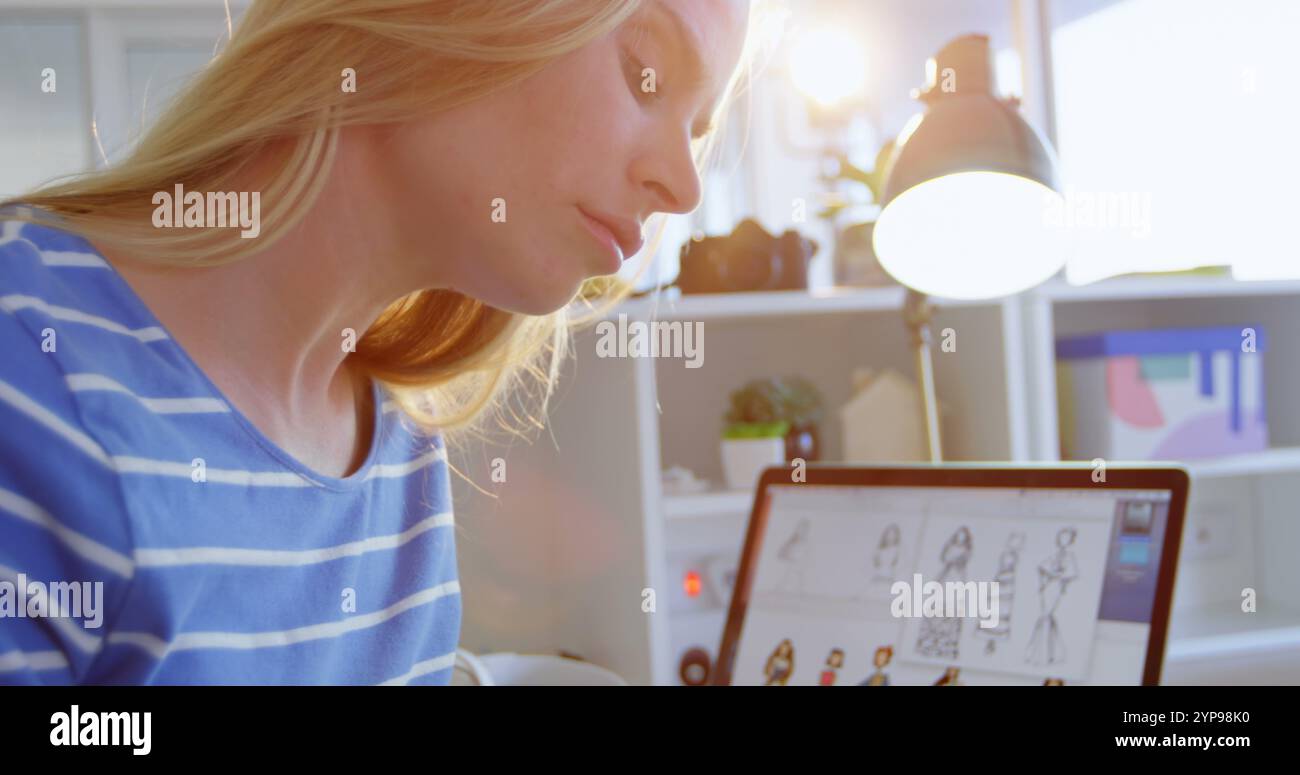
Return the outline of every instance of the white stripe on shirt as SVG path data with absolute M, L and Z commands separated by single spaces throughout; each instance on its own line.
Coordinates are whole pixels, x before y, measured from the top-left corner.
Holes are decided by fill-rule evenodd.
M 159 398 L 141 397 L 126 387 L 104 375 L 89 373 L 76 373 L 66 375 L 66 381 L 70 389 L 75 392 L 106 391 L 124 394 L 131 397 L 155 414 L 179 414 L 226 413 L 230 411 L 229 406 L 221 399 L 206 397 L 184 398 Z
M 132 337 L 144 343 L 169 339 L 162 328 L 154 326 L 138 329 L 130 329 L 112 320 L 67 307 L 50 304 L 39 298 L 22 294 L 10 294 L 5 296 L 0 296 L 0 308 L 11 313 L 23 309 L 34 309 L 54 319 L 90 325 L 115 333 Z
M 38 423 L 48 428 L 103 465 L 111 468 L 112 464 L 108 454 L 91 437 L 67 423 L 57 415 L 34 401 L 5 381 L 0 380 L 0 400 L 9 404 Z
M 407 672 L 402 675 L 383 682 L 380 686 L 406 685 L 412 679 L 455 666 L 457 653 L 453 652 L 415 663 Z
M 364 479 L 369 480 L 373 478 L 398 478 L 406 476 L 434 462 L 446 460 L 446 448 L 437 448 L 417 458 L 402 463 L 390 464 L 376 464 L 366 474 Z
M 4 381 L 0 379 L 0 399 L 68 441 L 92 458 L 111 470 L 120 473 L 149 474 L 190 478 L 194 470 L 193 463 L 164 461 L 128 456 L 111 456 L 96 442 Z M 244 470 L 204 467 L 206 482 L 250 486 L 283 487 L 302 487 L 314 484 L 294 472 L 253 472 Z
M 93 254 L 76 251 L 59 251 L 41 250 L 42 261 L 48 266 L 62 267 L 108 268 L 108 263 L 98 256 Z
M 41 671 L 65 668 L 70 667 L 66 658 L 61 651 L 54 650 L 23 652 L 16 649 L 8 652 L 0 653 L 0 672 L 12 672 L 25 669 L 35 671 Z
M 94 563 L 110 570 L 117 575 L 127 579 L 131 578 L 134 572 L 134 566 L 130 558 L 121 553 L 61 524 L 41 506 L 5 488 L 0 488 L 0 511 L 7 512 L 50 531 L 64 544 L 76 554 Z
M 322 563 L 344 557 L 400 547 L 419 535 L 432 529 L 454 525 L 452 512 L 442 512 L 426 518 L 401 533 L 373 537 L 330 547 L 305 550 L 283 550 L 205 547 L 162 549 L 137 549 L 134 554 L 136 562 L 140 567 L 170 567 L 194 565 L 300 566 Z
M 255 487 L 305 487 L 314 484 L 297 473 L 289 471 L 255 471 L 213 468 L 205 465 L 203 469 L 205 483 L 230 484 Z M 118 473 L 153 475 L 183 478 L 191 478 L 196 469 L 192 462 L 174 462 L 127 456 L 112 456 L 112 465 Z
M 136 632 L 111 633 L 108 637 L 109 644 L 133 645 L 146 651 L 159 660 L 178 651 L 201 649 L 237 649 L 244 650 L 281 647 L 324 638 L 334 638 L 381 624 L 408 610 L 460 592 L 459 581 L 453 580 L 415 593 L 384 609 L 363 615 L 353 616 L 344 620 L 304 626 L 287 630 L 249 633 L 243 632 L 198 632 L 180 633 L 170 644 L 152 633 Z
M 39 255 L 40 259 L 46 266 L 59 267 L 75 267 L 108 268 L 108 263 L 101 257 L 91 252 L 79 251 L 60 251 L 43 249 L 29 240 L 19 235 L 26 222 L 17 220 L 6 220 L 0 228 L 0 246 L 12 242 L 25 242 Z

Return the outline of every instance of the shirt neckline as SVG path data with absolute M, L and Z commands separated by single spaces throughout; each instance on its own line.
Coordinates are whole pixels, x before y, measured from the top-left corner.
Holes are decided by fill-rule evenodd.
M 229 413 L 255 442 L 282 465 L 296 473 L 310 483 L 332 490 L 345 491 L 358 489 L 368 482 L 370 473 L 377 463 L 383 434 L 383 392 L 374 378 L 367 378 L 371 391 L 371 431 L 366 458 L 357 470 L 345 477 L 329 476 L 313 470 L 264 434 L 225 394 L 212 380 L 168 329 L 107 257 L 86 238 L 77 235 L 90 251 L 103 260 L 119 291 L 129 303 L 138 308 L 148 324 L 161 330 L 167 336 L 166 341 L 187 368 L 211 393 L 228 407 Z

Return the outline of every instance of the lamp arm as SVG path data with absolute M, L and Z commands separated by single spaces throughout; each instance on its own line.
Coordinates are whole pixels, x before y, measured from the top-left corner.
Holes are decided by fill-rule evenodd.
M 927 295 L 908 288 L 903 309 L 904 321 L 909 333 L 909 340 L 916 359 L 918 386 L 925 416 L 928 452 L 932 463 L 939 463 L 943 461 L 942 439 L 933 369 L 931 324 L 934 308 Z

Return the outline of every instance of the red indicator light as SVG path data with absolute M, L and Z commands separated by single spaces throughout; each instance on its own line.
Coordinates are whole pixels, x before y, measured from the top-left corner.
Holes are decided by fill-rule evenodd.
M 700 575 L 697 571 L 686 571 L 683 581 L 683 588 L 688 597 L 697 597 L 700 593 L 702 589 L 702 583 Z

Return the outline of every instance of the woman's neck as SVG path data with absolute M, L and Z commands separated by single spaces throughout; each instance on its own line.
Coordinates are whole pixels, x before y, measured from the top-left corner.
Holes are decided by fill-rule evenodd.
M 356 205 L 367 201 L 355 168 L 351 170 L 342 154 L 315 204 L 292 229 L 275 242 L 241 260 L 207 268 L 163 267 L 106 252 L 108 258 L 151 310 L 230 401 L 266 435 L 312 469 L 332 475 L 353 472 L 367 454 L 370 440 L 369 383 L 351 369 L 348 354 L 389 303 L 415 288 L 403 288 L 381 221 Z

